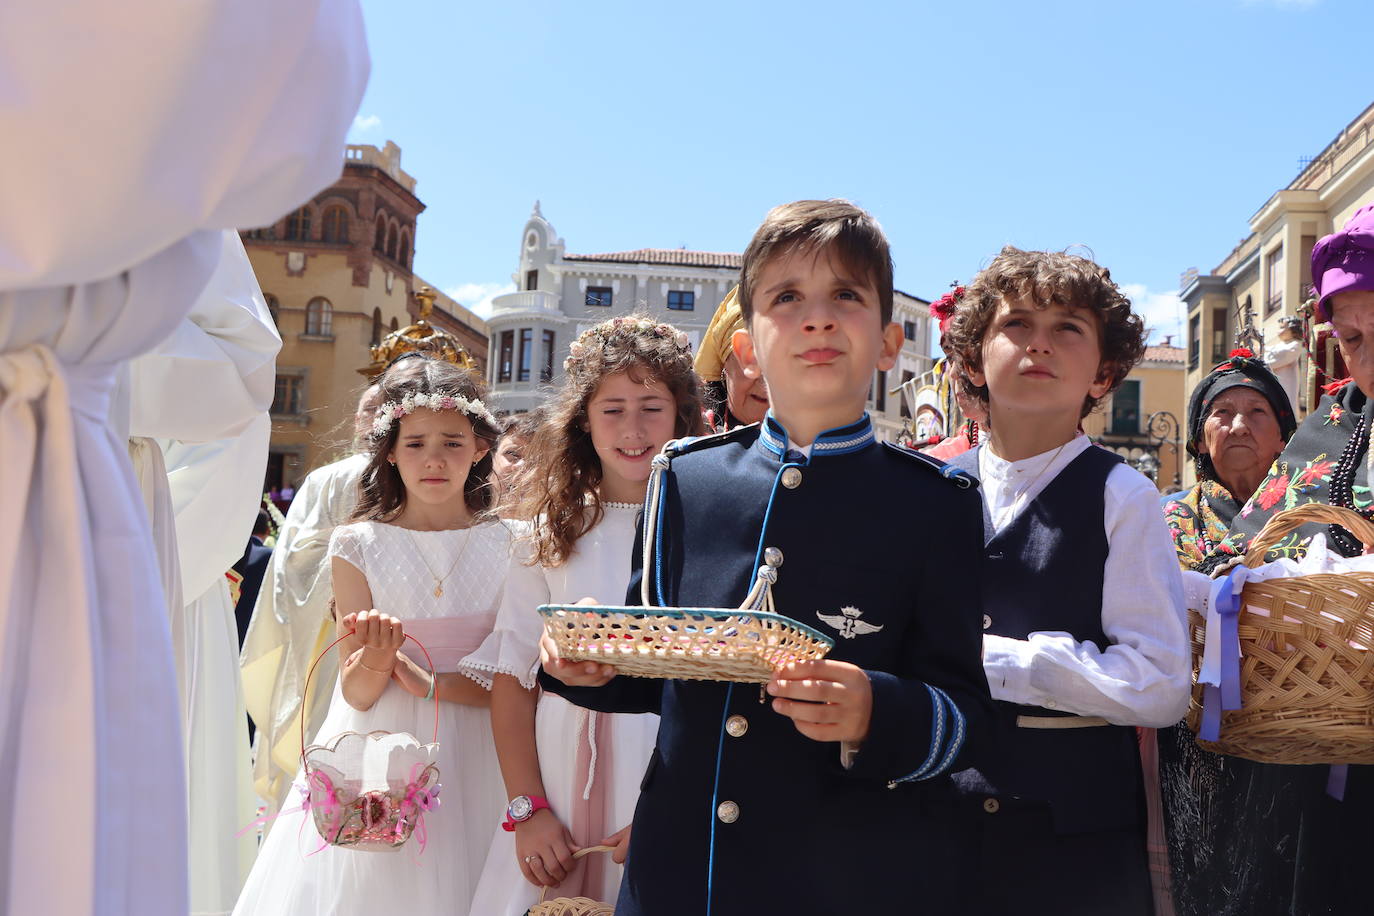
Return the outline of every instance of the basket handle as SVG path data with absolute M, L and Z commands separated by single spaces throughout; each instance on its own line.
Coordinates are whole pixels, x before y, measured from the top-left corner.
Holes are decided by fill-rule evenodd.
M 338 644 L 356 633 L 354 629 L 334 640 L 315 658 L 309 669 L 302 693 L 302 697 L 308 697 L 309 685 L 314 672 L 320 661 Z M 416 643 L 424 654 L 432 677 L 437 679 L 437 674 L 429 654 L 425 646 L 411 634 L 406 633 L 404 637 Z M 303 706 L 300 716 L 300 734 L 301 756 L 303 763 L 305 758 L 305 726 L 306 714 Z M 434 736 L 432 741 L 437 741 L 439 718 L 439 702 L 436 685 L 434 700 Z
M 1322 503 L 1312 502 L 1279 512 L 1272 516 L 1252 541 L 1243 561 L 1247 567 L 1255 567 L 1261 564 L 1267 551 L 1284 536 L 1304 524 L 1314 522 L 1336 524 L 1349 530 L 1366 546 L 1374 544 L 1374 524 L 1353 510 Z
M 599 845 L 597 846 L 591 846 L 580 849 L 573 853 L 573 859 L 577 860 L 589 854 L 593 853 L 612 852 L 616 847 L 605 845 Z M 539 903 L 544 903 L 549 889 L 548 885 L 541 888 Z

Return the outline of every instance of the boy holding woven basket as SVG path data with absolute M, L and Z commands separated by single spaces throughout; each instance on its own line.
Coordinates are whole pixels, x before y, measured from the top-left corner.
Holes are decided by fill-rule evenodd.
M 1146 856 L 1142 774 L 1134 726 L 1167 726 L 1179 721 L 1189 704 L 1190 668 L 1181 577 L 1153 484 L 1114 453 L 1093 445 L 1080 430 L 1080 420 L 1121 383 L 1144 352 L 1144 324 L 1104 269 L 1084 257 L 1007 248 L 968 286 L 942 342 L 958 365 L 960 386 L 987 411 L 987 439 L 951 462 L 981 479 L 986 547 L 983 660 L 998 713 L 993 727 L 998 747 L 976 768 L 954 775 L 967 800 L 966 815 L 979 829 L 982 879 L 963 913 L 997 914 L 1033 911 L 1066 916 L 1149 914 L 1154 910 Z
M 967 764 L 991 706 L 979 656 L 981 608 L 977 572 L 982 544 L 977 495 L 971 478 L 927 457 L 877 442 L 864 405 L 875 371 L 892 368 L 902 343 L 901 327 L 892 323 L 892 266 L 886 239 L 871 216 L 846 201 L 799 201 L 772 210 L 745 252 L 739 294 L 747 329 L 735 333 L 732 349 L 746 375 L 766 379 L 773 405 L 762 423 L 703 439 L 677 441 L 659 456 L 665 478 L 654 531 L 650 565 L 637 561 L 627 603 L 639 605 L 643 575 L 658 607 L 738 608 L 761 566 L 776 570 L 776 609 L 832 637 L 830 656 L 779 670 L 763 689 L 744 683 L 616 676 L 611 667 L 547 657 L 541 684 L 590 709 L 661 714 L 657 747 L 644 777 L 617 912 L 621 916 L 875 913 L 958 912 L 970 886 L 958 876 L 973 863 L 972 828 L 960 822 L 949 772 Z

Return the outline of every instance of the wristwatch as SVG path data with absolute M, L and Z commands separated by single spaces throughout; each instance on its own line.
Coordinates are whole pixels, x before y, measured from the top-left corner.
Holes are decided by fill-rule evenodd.
M 512 799 L 508 805 L 506 818 L 502 825 L 503 829 L 508 832 L 514 831 L 517 824 L 521 823 L 529 819 L 537 810 L 550 808 L 548 801 L 542 797 L 521 795 Z

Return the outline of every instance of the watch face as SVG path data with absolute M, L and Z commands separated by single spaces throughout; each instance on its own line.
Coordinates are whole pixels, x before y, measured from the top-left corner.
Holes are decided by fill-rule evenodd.
M 529 797 L 521 795 L 511 800 L 508 810 L 510 817 L 517 822 L 526 820 L 533 814 L 533 804 Z

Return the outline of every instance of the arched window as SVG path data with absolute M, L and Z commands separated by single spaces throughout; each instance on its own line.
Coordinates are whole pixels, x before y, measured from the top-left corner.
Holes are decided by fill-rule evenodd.
M 404 266 L 409 266 L 410 246 L 410 238 L 408 230 L 402 230 L 400 237 L 398 256 L 398 261 Z
M 374 251 L 380 253 L 384 253 L 387 224 L 384 214 L 379 213 L 376 219 L 374 238 Z
M 341 205 L 335 205 L 328 208 L 324 213 L 323 226 L 323 242 L 341 243 L 349 241 L 349 217 L 347 209 Z
M 311 226 L 311 214 L 308 207 L 302 207 L 287 216 L 285 239 L 290 240 L 309 240 Z
M 392 224 L 387 233 L 387 240 L 385 254 L 394 260 L 397 254 L 397 229 L 395 224 Z
M 393 317 L 390 322 L 390 329 L 393 331 L 399 330 L 399 321 L 397 317 Z
M 379 307 L 374 309 L 372 321 L 371 346 L 377 346 L 381 341 L 383 327 L 383 323 Z
M 280 306 L 277 297 L 271 294 L 264 294 L 265 300 L 274 324 L 279 326 L 279 310 Z
M 310 336 L 327 337 L 332 336 L 332 306 L 327 300 L 321 297 L 317 297 L 309 301 L 306 310 L 306 319 L 305 334 Z

